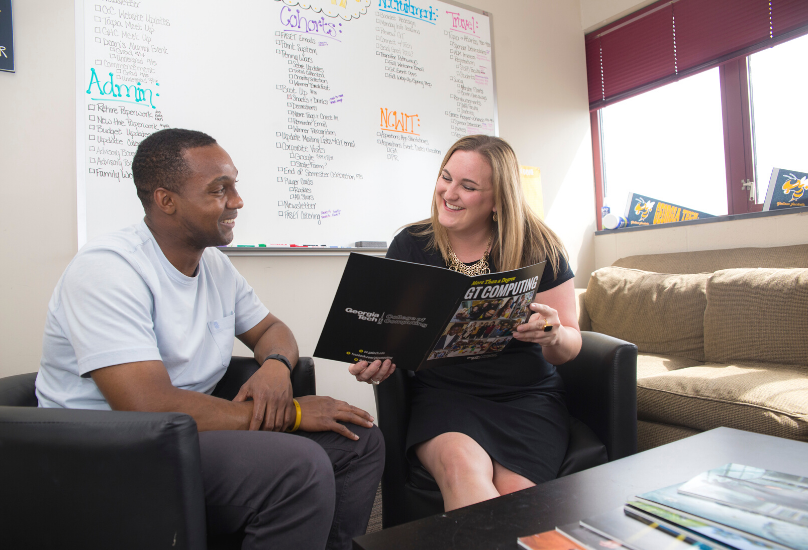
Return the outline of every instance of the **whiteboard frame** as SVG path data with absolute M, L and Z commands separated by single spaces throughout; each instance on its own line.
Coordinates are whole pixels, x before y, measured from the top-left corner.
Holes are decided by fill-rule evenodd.
M 218 247 L 222 252 L 229 257 L 282 256 L 347 256 L 352 253 L 358 253 L 373 256 L 382 257 L 386 256 L 387 248 L 368 248 L 363 247 L 355 248 L 301 247 Z
M 76 93 L 76 150 L 77 202 L 76 206 L 77 220 L 77 236 L 78 250 L 87 243 L 87 195 L 85 178 L 86 164 L 85 154 L 83 98 L 80 93 Z M 338 249 L 285 247 L 219 247 L 227 256 L 290 256 L 309 255 L 324 256 L 347 255 L 353 252 L 361 252 L 373 255 L 384 255 L 385 248 L 378 249 L 360 248 L 342 248 Z M 463 3 L 450 0 L 441 0 L 442 2 L 483 15 L 488 18 L 491 47 L 491 69 L 494 122 L 494 136 L 499 137 L 499 127 L 496 70 L 496 62 L 494 52 L 493 13 Z M 76 92 L 84 77 L 84 5 L 88 0 L 74 0 L 75 58 Z M 79 139 L 79 128 L 82 133 L 82 139 Z
M 78 91 L 78 85 L 83 82 L 84 66 L 84 20 L 83 16 L 85 0 L 75 0 L 74 7 L 75 47 L 76 103 L 75 113 L 76 119 L 76 165 L 77 187 L 77 237 L 78 249 L 82 248 L 87 241 L 87 221 L 85 172 L 86 168 L 83 108 L 84 99 Z M 80 128 L 82 133 L 80 140 L 79 135 Z

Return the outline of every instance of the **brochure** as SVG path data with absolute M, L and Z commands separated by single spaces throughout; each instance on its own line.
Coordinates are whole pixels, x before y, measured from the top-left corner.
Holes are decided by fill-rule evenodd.
M 519 546 L 528 550 L 588 550 L 587 548 L 572 541 L 557 531 L 548 531 L 525 537 L 521 537 L 517 539 Z
M 398 367 L 414 371 L 443 365 L 465 363 L 495 357 L 512 341 L 512 332 L 530 316 L 529 305 L 535 296 L 546 262 L 511 271 L 470 277 L 448 269 L 402 261 L 351 253 L 314 353 L 316 357 L 346 362 L 392 359 Z
M 715 524 L 735 529 L 795 550 L 808 550 L 808 529 L 795 524 L 701 498 L 679 493 L 678 489 L 682 484 L 678 484 L 666 488 L 642 494 L 636 500 L 649 504 L 656 504 L 674 512 L 679 512 L 686 517 L 695 518 Z
M 698 517 L 663 506 L 637 500 L 629 500 L 628 505 L 633 508 L 647 513 L 649 517 L 654 516 L 658 522 L 676 525 L 739 550 L 785 550 L 785 547 L 747 533 L 719 524 L 713 523 Z
M 808 478 L 737 464 L 729 464 L 703 473 L 679 487 L 678 492 L 707 499 L 799 525 L 808 527 Z
M 683 539 L 676 538 L 662 528 L 656 523 L 650 525 L 626 516 L 622 506 L 603 514 L 579 521 L 581 526 L 592 531 L 597 534 L 615 541 L 632 550 L 654 550 L 658 549 L 677 550 L 711 550 L 719 547 L 715 545 L 704 544 L 691 538 Z
M 577 522 L 573 523 L 556 527 L 555 529 L 571 540 L 584 547 L 588 550 L 602 550 L 606 549 L 613 550 L 629 550 L 619 543 L 614 541 L 610 538 L 605 538 L 583 527 Z
M 691 544 L 705 550 L 710 549 L 726 550 L 728 547 L 715 541 L 697 534 L 679 525 L 666 522 L 652 515 L 631 506 L 624 506 L 624 513 L 629 517 L 647 525 L 652 526 L 661 531 L 677 539 Z
M 808 203 L 808 195 L 805 194 L 808 189 L 808 173 L 801 172 L 774 167 L 772 171 L 766 196 L 763 207 L 763 211 L 792 208 L 793 207 L 805 207 Z

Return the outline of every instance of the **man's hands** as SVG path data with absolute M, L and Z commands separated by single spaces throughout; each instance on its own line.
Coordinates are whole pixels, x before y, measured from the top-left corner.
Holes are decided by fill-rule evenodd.
M 253 411 L 248 430 L 284 431 L 293 426 L 296 416 L 289 370 L 282 362 L 270 358 L 243 386 L 233 401 L 242 402 L 252 398 L 253 404 Z
M 233 402 L 242 402 L 252 398 L 253 410 L 249 430 L 285 431 L 292 427 L 296 419 L 296 410 L 292 398 L 292 390 L 289 371 L 283 363 L 269 359 L 242 387 Z M 310 432 L 333 431 L 355 441 L 358 437 L 339 421 L 371 428 L 374 418 L 366 411 L 326 396 L 305 396 L 296 398 L 301 408 L 301 421 L 299 429 Z
M 296 398 L 301 408 L 301 420 L 300 429 L 311 432 L 328 431 L 333 431 L 353 440 L 359 439 L 359 437 L 338 421 L 350 423 L 370 428 L 373 424 L 373 417 L 365 411 L 341 401 L 325 396 L 306 396 Z

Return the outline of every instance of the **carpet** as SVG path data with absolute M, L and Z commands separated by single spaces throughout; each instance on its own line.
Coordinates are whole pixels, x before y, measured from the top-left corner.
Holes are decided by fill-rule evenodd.
M 365 534 L 373 533 L 382 530 L 382 499 L 381 484 L 379 484 L 376 494 L 367 529 Z

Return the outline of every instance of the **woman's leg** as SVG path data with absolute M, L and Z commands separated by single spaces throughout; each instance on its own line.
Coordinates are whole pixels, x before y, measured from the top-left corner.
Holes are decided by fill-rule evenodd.
M 481 446 L 469 436 L 455 432 L 448 432 L 415 446 L 415 452 L 421 463 L 435 479 L 443 495 L 445 510 L 448 511 L 500 496 L 494 484 L 494 465 L 491 458 Z
M 504 495 L 524 489 L 535 486 L 535 483 L 520 475 L 506 468 L 496 461 L 492 460 L 493 464 L 493 483 L 500 495 Z

